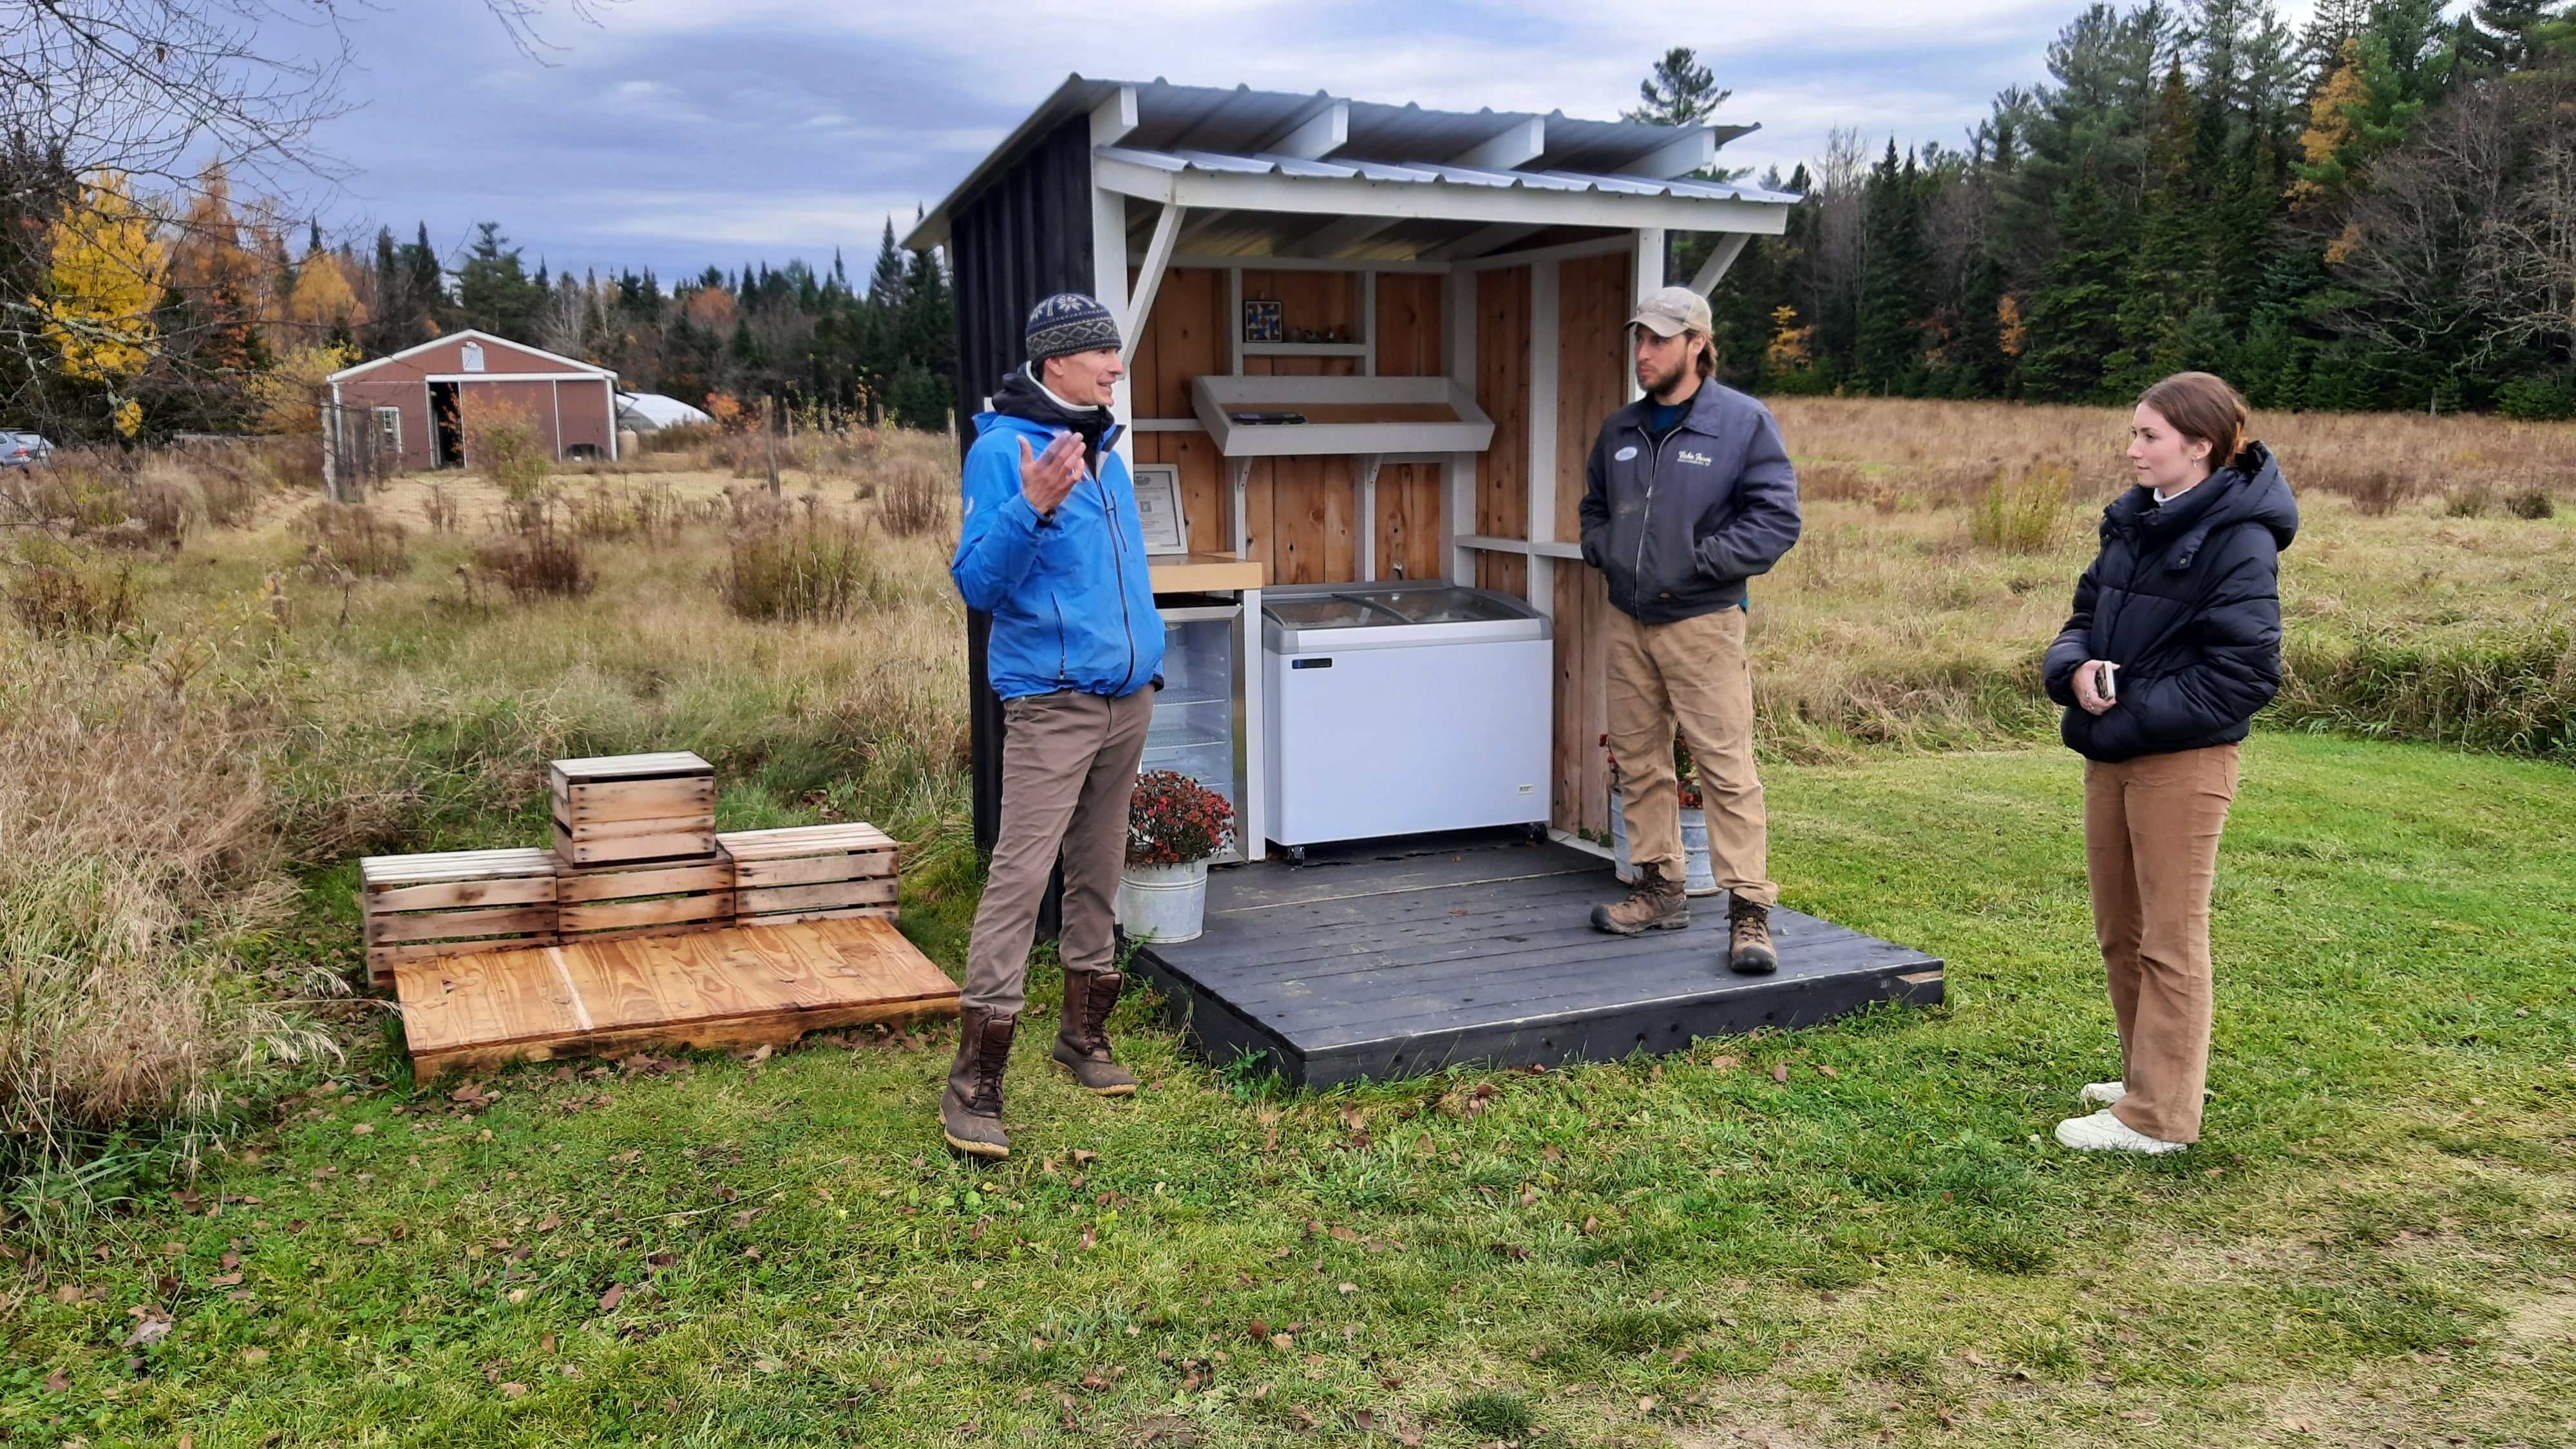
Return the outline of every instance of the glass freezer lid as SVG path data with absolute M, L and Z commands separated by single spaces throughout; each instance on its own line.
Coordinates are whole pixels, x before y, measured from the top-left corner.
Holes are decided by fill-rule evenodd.
M 1490 622 L 1527 618 L 1527 610 L 1519 609 L 1485 591 L 1459 587 L 1431 589 L 1415 588 L 1353 592 L 1344 596 L 1399 615 L 1408 623 L 1423 624 Z
M 1265 602 L 1263 613 L 1281 624 L 1295 629 L 1318 629 L 1380 627 L 1403 623 L 1407 620 L 1361 601 L 1358 597 L 1337 594 Z

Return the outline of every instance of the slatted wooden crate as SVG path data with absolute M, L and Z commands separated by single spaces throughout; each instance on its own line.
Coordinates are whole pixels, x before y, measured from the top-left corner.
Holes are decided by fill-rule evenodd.
M 502 849 L 362 858 L 360 897 L 371 980 L 379 986 L 391 985 L 395 963 L 470 952 L 554 945 L 558 932 L 556 856 L 540 849 Z
M 555 865 L 560 930 L 563 941 L 615 939 L 628 936 L 661 935 L 715 929 L 730 925 L 735 912 L 732 863 L 719 852 L 706 858 L 577 866 L 558 860 Z
M 550 775 L 557 854 L 576 866 L 715 855 L 715 786 L 711 765 L 690 751 L 554 761 Z
M 718 843 L 733 862 L 737 922 L 746 925 L 845 917 L 897 918 L 898 850 L 896 841 L 869 823 L 852 823 L 721 834 Z

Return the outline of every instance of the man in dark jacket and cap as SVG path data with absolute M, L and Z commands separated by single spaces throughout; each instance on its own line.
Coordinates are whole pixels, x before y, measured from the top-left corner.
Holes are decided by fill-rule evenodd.
M 1051 1053 L 1085 1090 L 1106 1096 L 1133 1094 L 1137 1080 L 1115 1062 L 1104 1023 L 1124 984 L 1113 959 L 1112 900 L 1123 864 L 1131 801 L 1163 659 L 1166 634 L 1153 600 L 1135 494 L 1109 408 L 1123 370 L 1117 321 L 1095 298 L 1068 292 L 1038 302 L 1025 327 L 1028 363 L 1002 380 L 963 469 L 965 509 L 952 575 L 966 604 L 992 615 L 985 674 L 1003 703 L 1005 730 L 1000 831 L 970 940 L 959 1046 L 942 1100 L 943 1133 L 957 1152 L 992 1158 L 1008 1156 L 1001 1083 L 1024 997 L 1026 967 L 1041 898 L 1060 859 L 1064 886 L 1059 944 L 1065 982 L 1060 1028 Z
M 1714 382 L 1711 307 L 1688 287 L 1665 287 L 1645 300 L 1634 317 L 1636 375 L 1645 397 L 1608 417 L 1590 454 L 1581 515 L 1583 556 L 1605 575 L 1611 607 L 1603 632 L 1609 732 L 1637 884 L 1627 901 L 1593 909 L 1593 926 L 1620 935 L 1689 925 L 1674 748 L 1677 731 L 1695 760 L 1716 884 L 1730 893 L 1730 967 L 1759 974 L 1778 967 L 1767 919 L 1778 889 L 1767 877 L 1767 816 L 1753 756 L 1753 706 L 1747 651 L 1747 580 L 1770 570 L 1798 539 L 1801 523 L 1795 476 L 1775 420 L 1758 401 Z

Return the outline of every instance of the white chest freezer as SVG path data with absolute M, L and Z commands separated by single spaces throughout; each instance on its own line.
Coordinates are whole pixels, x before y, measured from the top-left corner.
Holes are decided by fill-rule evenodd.
M 1426 832 L 1544 822 L 1549 817 L 1553 654 L 1548 620 L 1524 601 L 1501 593 L 1431 581 L 1405 584 L 1295 586 L 1270 590 L 1263 597 L 1266 823 L 1269 838 L 1285 846 Z

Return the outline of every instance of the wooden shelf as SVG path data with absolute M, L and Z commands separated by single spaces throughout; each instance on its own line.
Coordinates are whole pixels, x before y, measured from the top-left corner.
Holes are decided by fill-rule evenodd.
M 1155 594 L 1229 592 L 1266 587 L 1266 565 L 1260 561 L 1239 559 L 1230 554 L 1192 554 L 1159 556 L 1149 559 L 1149 584 Z
M 1485 451 L 1491 444 L 1494 424 L 1478 407 L 1472 392 L 1452 379 L 1438 376 L 1296 377 L 1199 375 L 1193 381 L 1193 410 L 1215 442 L 1219 453 L 1229 458 L 1332 455 L 1436 454 Z M 1237 424 L 1230 415 L 1239 411 L 1296 412 L 1309 420 L 1298 424 Z

